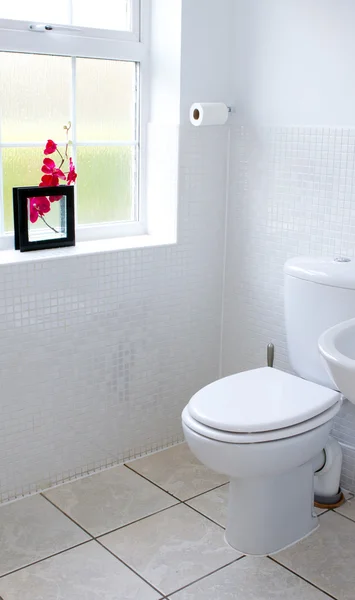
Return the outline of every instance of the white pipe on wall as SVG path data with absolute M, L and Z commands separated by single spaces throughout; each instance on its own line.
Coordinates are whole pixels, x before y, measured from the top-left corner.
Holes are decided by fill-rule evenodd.
M 313 465 L 315 470 L 314 481 L 314 492 L 317 497 L 327 497 L 336 496 L 339 492 L 342 461 L 342 451 L 339 443 L 334 438 L 330 437 L 324 449 L 315 460 Z

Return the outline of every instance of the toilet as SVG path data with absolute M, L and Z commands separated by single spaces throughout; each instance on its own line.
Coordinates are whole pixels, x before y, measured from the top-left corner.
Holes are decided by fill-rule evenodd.
M 353 262 L 342 258 L 324 258 L 298 257 L 285 262 L 284 299 L 288 352 L 294 375 L 269 367 L 263 367 L 229 376 L 214 382 L 197 392 L 182 412 L 182 424 L 185 438 L 193 454 L 207 467 L 230 478 L 226 540 L 232 547 L 245 554 L 261 556 L 277 552 L 295 543 L 313 532 L 319 525 L 314 509 L 314 473 L 319 455 L 326 446 L 335 416 L 341 408 L 343 399 L 327 371 L 318 349 L 318 339 L 325 330 L 338 323 L 355 316 L 355 267 Z

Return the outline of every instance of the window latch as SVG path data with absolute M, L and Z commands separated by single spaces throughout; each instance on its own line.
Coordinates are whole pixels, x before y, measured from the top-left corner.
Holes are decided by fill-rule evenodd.
M 42 24 L 30 24 L 29 27 L 30 30 L 34 32 L 41 32 L 52 31 L 53 29 L 54 28 L 50 25 Z
M 45 32 L 56 31 L 60 32 L 61 31 L 66 32 L 79 31 L 83 30 L 79 27 L 75 27 L 70 25 L 61 25 L 39 24 L 30 24 L 28 29 L 34 32 Z

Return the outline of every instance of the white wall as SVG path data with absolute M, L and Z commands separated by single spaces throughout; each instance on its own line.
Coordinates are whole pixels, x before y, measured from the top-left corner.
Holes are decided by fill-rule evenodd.
M 234 41 L 234 22 L 235 0 L 184 0 L 182 14 L 182 61 L 183 67 L 181 73 L 181 124 L 188 123 L 190 105 L 195 102 L 220 102 L 231 103 L 233 99 L 233 80 L 231 73 L 233 62 L 233 56 L 231 51 Z
M 151 70 L 152 92 L 151 120 L 155 123 L 180 123 L 186 125 L 189 121 L 189 109 L 192 103 L 203 101 L 211 102 L 220 101 L 230 104 L 234 97 L 233 80 L 231 73 L 233 64 L 234 24 L 235 0 L 229 0 L 160 0 L 151 0 L 153 12 L 151 47 L 152 66 Z
M 355 5 L 351 0 L 236 0 L 236 40 L 235 59 L 238 65 L 234 72 L 234 80 L 237 98 L 245 120 L 254 125 L 303 125 L 350 126 L 355 125 L 354 99 L 355 95 L 355 71 L 353 67 L 353 58 L 355 53 L 354 20 Z
M 0 501 L 6 500 L 176 442 L 182 438 L 180 415 L 183 407 L 195 391 L 218 376 L 221 319 L 227 149 L 227 128 L 197 130 L 187 124 L 180 128 L 179 171 L 178 244 L 170 246 L 113 252 L 83 257 L 73 257 L 0 267 L 0 353 L 1 375 L 0 420 Z M 207 60 L 199 50 L 209 38 L 211 14 L 218 14 L 220 0 L 197 1 L 183 0 L 181 84 L 182 116 L 186 122 L 186 110 L 191 100 L 212 98 L 227 90 L 226 70 L 220 71 L 220 65 L 228 62 L 227 47 L 223 38 L 216 61 L 211 58 L 217 46 L 207 51 Z M 162 128 L 167 141 L 160 150 L 161 168 L 168 179 L 170 166 L 169 126 L 163 123 Z M 201 7 L 197 29 L 187 26 L 196 19 L 196 4 Z M 176 124 L 172 124 L 171 137 L 176 137 Z M 194 48 L 198 51 L 191 61 L 191 52 Z
M 264 365 L 266 361 L 266 344 L 271 341 L 276 344 L 276 366 L 289 370 L 283 318 L 283 263 L 289 257 L 301 254 L 355 256 L 355 72 L 354 68 L 355 42 L 353 27 L 355 20 L 355 3 L 347 0 L 236 0 L 234 66 L 233 80 L 238 110 L 232 130 L 231 166 L 223 340 L 224 374 Z M 334 434 L 343 444 L 344 455 L 343 484 L 355 491 L 355 408 L 347 405 L 335 423 Z

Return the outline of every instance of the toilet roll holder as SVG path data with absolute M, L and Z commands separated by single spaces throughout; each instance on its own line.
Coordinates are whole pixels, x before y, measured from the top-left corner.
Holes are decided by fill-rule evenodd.
M 196 103 L 191 106 L 190 111 L 190 119 L 192 124 L 196 126 L 196 122 L 200 119 L 201 113 L 201 107 L 202 106 L 197 103 Z M 228 115 L 229 116 L 233 111 L 234 113 L 234 109 L 232 106 L 221 103 L 221 106 L 224 106 L 227 111 Z M 222 123 L 209 123 L 212 124 L 224 124 Z M 208 103 L 205 103 L 205 106 L 208 106 Z

